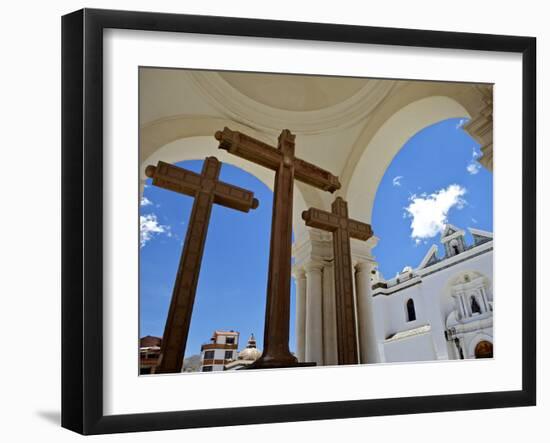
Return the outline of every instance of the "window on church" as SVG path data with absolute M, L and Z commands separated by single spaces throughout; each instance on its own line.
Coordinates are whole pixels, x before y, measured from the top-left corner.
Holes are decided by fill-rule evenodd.
M 226 340 L 226 344 L 234 344 L 235 342 L 235 338 L 233 337 L 227 337 Z
M 471 307 L 472 313 L 481 313 L 481 309 L 475 297 L 475 296 L 472 295 L 471 298 Z
M 204 359 L 214 359 L 214 351 L 206 351 L 204 355 Z
M 409 299 L 407 302 L 406 306 L 407 308 L 407 321 L 409 322 L 414 321 L 416 320 L 416 316 L 414 303 L 413 299 Z
M 202 368 L 202 372 L 212 372 L 213 368 L 212 366 L 205 366 Z
M 455 240 L 452 240 L 449 245 L 451 249 L 452 255 L 457 255 L 461 252 L 460 251 L 458 243 L 455 238 Z
M 233 352 L 231 351 L 226 351 L 225 353 L 225 357 L 223 357 L 227 360 L 228 359 L 232 359 L 233 357 Z

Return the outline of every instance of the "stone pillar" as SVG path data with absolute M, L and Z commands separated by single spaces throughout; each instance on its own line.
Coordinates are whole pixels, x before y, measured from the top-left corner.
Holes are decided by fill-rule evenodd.
M 327 262 L 323 268 L 323 337 L 324 365 L 338 365 L 337 342 L 336 309 L 334 286 L 333 264 Z
M 378 335 L 383 336 L 384 318 L 384 312 L 375 312 L 374 301 L 372 297 L 372 293 L 371 272 L 374 268 L 376 264 L 371 252 L 378 242 L 378 238 L 375 235 L 365 242 L 352 241 L 352 254 L 354 266 L 354 275 L 355 291 L 358 332 L 358 340 L 360 363 L 365 363 L 382 362 L 383 358 L 380 353 L 377 340 Z
M 372 262 L 368 261 L 362 261 L 357 263 L 355 268 L 357 304 L 358 303 L 357 309 L 359 328 L 360 358 L 360 363 L 370 363 L 378 360 L 375 358 L 377 347 L 374 331 L 374 320 L 372 296 L 371 283 Z
M 295 325 L 296 347 L 296 356 L 299 362 L 305 362 L 305 357 L 306 311 L 306 276 L 303 268 L 296 268 L 294 271 L 294 275 L 296 283 L 296 314 Z
M 353 296 L 353 300 L 355 308 L 355 319 L 354 317 L 356 332 L 357 330 L 357 340 L 356 345 L 358 360 L 359 363 L 361 363 L 361 345 L 360 334 L 359 311 L 359 298 L 357 286 L 356 267 L 360 261 L 356 260 L 357 259 L 352 259 L 352 274 Z
M 322 264 L 318 262 L 309 262 L 304 267 L 306 275 L 306 327 L 305 360 L 308 362 L 315 362 L 319 365 L 323 365 L 323 332 L 322 315 L 323 295 L 322 287 L 323 281 Z

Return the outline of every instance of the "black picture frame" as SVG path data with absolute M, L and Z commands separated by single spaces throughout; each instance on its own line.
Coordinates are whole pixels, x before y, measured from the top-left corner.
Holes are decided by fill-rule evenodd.
M 431 31 L 207 16 L 83 9 L 64 16 L 62 24 L 62 427 L 84 434 L 94 434 L 250 424 L 493 408 L 536 405 L 536 85 L 536 38 L 526 37 Z M 307 40 L 505 52 L 521 54 L 523 74 L 522 121 L 523 226 L 522 338 L 522 390 L 512 391 L 298 404 L 291 404 L 107 416 L 103 412 L 102 274 L 103 260 L 102 196 L 103 158 L 103 31 L 108 28 Z

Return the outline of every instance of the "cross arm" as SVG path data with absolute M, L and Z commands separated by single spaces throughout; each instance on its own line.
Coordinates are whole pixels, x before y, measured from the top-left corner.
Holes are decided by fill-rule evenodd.
M 242 188 L 222 182 L 217 182 L 215 186 L 214 195 L 214 202 L 223 206 L 238 210 L 244 212 L 249 212 L 250 209 L 256 209 L 259 205 L 258 199 L 254 198 L 254 193 Z
M 157 166 L 150 165 L 146 168 L 145 172 L 148 177 L 152 179 L 153 185 L 186 195 L 191 196 L 195 195 L 201 188 L 201 176 L 195 172 L 175 166 L 171 164 L 159 161 Z
M 302 218 L 305 222 L 307 226 L 316 228 L 332 232 L 338 229 L 347 229 L 350 237 L 365 241 L 372 237 L 373 233 L 370 225 L 330 212 L 315 208 L 311 208 L 302 212 Z
M 220 143 L 219 148 L 226 150 L 233 154 L 273 170 L 277 170 L 283 157 L 281 152 L 276 148 L 240 132 L 231 130 L 226 127 L 221 131 L 217 131 L 215 137 Z M 338 177 L 325 170 L 299 158 L 294 158 L 294 162 L 295 170 L 294 174 L 296 179 L 315 187 L 332 193 L 341 187 Z
M 305 222 L 306 226 L 312 227 L 320 229 L 331 232 L 336 230 L 339 226 L 340 216 L 333 214 L 333 213 L 315 208 L 310 208 L 307 210 L 302 212 L 302 218 Z
M 373 236 L 373 232 L 370 224 L 360 222 L 349 218 L 348 222 L 348 226 L 350 237 L 365 241 Z
M 325 170 L 299 158 L 295 158 L 295 178 L 300 181 L 320 189 L 333 193 L 341 187 L 338 177 Z
M 168 189 L 186 195 L 193 196 L 202 190 L 214 193 L 214 202 L 227 207 L 241 211 L 246 212 L 259 206 L 259 201 L 254 197 L 254 193 L 245 189 L 220 181 L 206 178 L 192 171 L 159 161 L 157 166 L 150 165 L 146 169 L 146 175 L 153 179 L 153 185 Z
M 226 127 L 221 131 L 217 131 L 214 136 L 220 143 L 219 148 L 227 151 L 232 154 L 273 170 L 277 170 L 281 161 L 282 155 L 278 149 L 263 142 L 240 132 L 231 130 Z

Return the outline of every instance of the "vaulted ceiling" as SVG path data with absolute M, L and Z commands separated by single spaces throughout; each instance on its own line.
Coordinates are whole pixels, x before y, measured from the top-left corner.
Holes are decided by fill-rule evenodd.
M 477 86 L 472 84 L 295 75 L 150 68 L 140 68 L 140 141 L 142 169 L 150 162 L 160 159 L 175 161 L 214 155 L 222 161 L 231 162 L 255 174 L 269 186 L 272 179 L 263 171 L 229 157 L 217 149 L 214 133 L 225 126 L 241 131 L 274 145 L 282 129 L 288 129 L 296 135 L 296 155 L 339 176 L 343 186 L 339 194 L 355 202 L 350 211 L 368 222 L 377 186 L 391 160 L 410 136 L 427 125 L 446 118 L 470 116 L 479 112 L 482 97 Z M 314 205 L 328 207 L 334 196 L 297 182 L 299 207 Z

